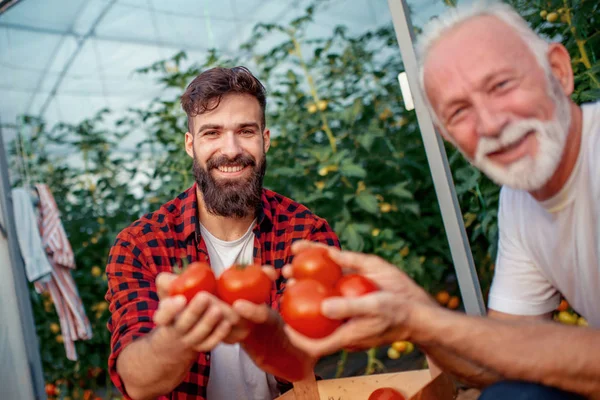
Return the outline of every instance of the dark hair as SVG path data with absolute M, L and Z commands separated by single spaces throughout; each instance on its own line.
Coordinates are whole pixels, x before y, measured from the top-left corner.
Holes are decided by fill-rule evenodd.
M 231 93 L 249 94 L 257 99 L 262 111 L 262 117 L 261 121 L 263 130 L 265 128 L 266 120 L 265 116 L 266 100 L 266 90 L 262 83 L 245 67 L 240 66 L 231 68 L 217 67 L 205 71 L 200 74 L 189 84 L 181 98 L 182 109 L 186 112 L 188 119 L 188 127 L 191 131 L 191 118 L 205 112 L 213 110 L 218 107 L 223 95 Z

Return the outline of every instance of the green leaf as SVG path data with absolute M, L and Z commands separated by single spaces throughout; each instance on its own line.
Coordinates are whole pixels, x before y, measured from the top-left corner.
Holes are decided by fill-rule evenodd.
M 349 250 L 355 251 L 359 252 L 363 250 L 364 246 L 364 241 L 362 237 L 356 228 L 355 224 L 348 224 L 342 232 L 341 237 L 347 244 Z
M 371 148 L 376 137 L 376 135 L 370 133 L 366 133 L 366 134 L 359 135 L 357 139 L 363 148 L 368 151 L 372 149 Z
M 358 118 L 363 111 L 364 107 L 362 98 L 356 98 L 353 103 L 352 107 L 349 107 L 344 114 L 344 118 L 349 124 L 353 124 Z
M 352 164 L 351 162 L 343 162 L 340 168 L 340 171 L 344 176 L 349 177 L 354 177 L 364 179 L 367 175 L 367 174 L 366 170 L 362 167 L 356 164 Z
M 365 234 L 371 234 L 371 229 L 372 231 L 371 225 L 366 223 L 358 223 L 354 224 L 355 229 L 360 233 Z
M 352 153 L 347 149 L 343 149 L 339 151 L 331 158 L 331 162 L 335 164 L 352 157 Z
M 367 212 L 373 214 L 378 214 L 379 212 L 378 201 L 376 197 L 372 194 L 366 191 L 362 191 L 355 197 L 356 201 L 360 208 L 361 208 Z
M 389 190 L 389 193 L 396 196 L 397 197 L 403 199 L 413 199 L 413 195 L 410 191 L 406 189 L 406 187 L 409 183 L 408 181 L 397 184 Z
M 591 90 L 587 90 L 580 93 L 580 99 L 582 102 L 595 101 L 599 99 L 600 99 L 600 89 L 593 89 Z
M 406 204 L 402 204 L 400 207 L 401 210 L 410 212 L 411 213 L 417 216 L 421 215 L 420 214 L 420 209 L 419 204 L 415 203 L 410 203 Z
M 278 167 L 274 172 L 275 175 L 286 177 L 297 177 L 302 174 L 302 170 L 297 168 L 283 167 Z
M 334 199 L 335 195 L 334 194 L 330 192 L 325 192 L 317 191 L 305 197 L 302 202 L 305 203 L 310 203 L 323 199 Z

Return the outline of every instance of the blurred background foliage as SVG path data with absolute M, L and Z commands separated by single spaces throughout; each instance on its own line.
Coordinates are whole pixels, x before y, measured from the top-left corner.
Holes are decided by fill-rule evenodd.
M 252 40 L 241 47 L 239 59 L 224 58 L 216 51 L 210 52 L 205 63 L 183 69 L 184 52 L 135 72 L 140 73 L 159 72 L 165 89 L 176 89 L 179 94 L 200 71 L 216 65 L 232 66 L 251 62 L 253 71 L 268 88 L 267 123 L 273 134 L 265 186 L 303 203 L 330 222 L 346 249 L 378 254 L 401 268 L 434 295 L 445 292 L 454 297 L 459 295 L 440 213 L 414 111 L 406 112 L 396 77 L 404 69 L 391 23 L 359 36 L 349 36 L 343 26 L 336 27 L 327 38 L 305 39 L 322 1 L 318 1 L 288 26 L 257 24 Z M 62 124 L 47 127 L 41 119 L 25 116 L 22 120 L 24 129 L 33 133 L 10 144 L 11 164 L 15 186 L 38 180 L 51 186 L 79 266 L 73 273 L 95 334 L 91 341 L 77 342 L 79 362 L 66 360 L 55 311 L 50 298 L 31 292 L 46 379 L 57 397 L 92 398 L 99 387 L 110 386 L 106 371 L 109 350 L 108 313 L 104 297 L 107 287 L 104 271 L 108 250 L 119 231 L 143 214 L 147 213 L 192 185 L 191 160 L 183 150 L 186 121 L 178 96 L 156 99 L 148 109 L 132 109 L 124 115 L 114 116 L 108 109 L 76 125 Z M 600 99 L 600 9 L 597 1 L 537 1 L 509 0 L 541 34 L 564 43 L 572 56 L 576 87 L 573 98 L 577 103 Z M 465 162 L 457 151 L 446 147 L 484 296 L 488 290 L 493 271 L 497 237 L 498 187 Z M 139 147 L 131 152 L 118 151 L 118 143 L 128 135 L 143 135 Z M 285 38 L 277 46 L 263 51 L 260 43 L 271 34 Z M 75 152 L 83 154 L 83 165 L 70 165 L 64 155 Z

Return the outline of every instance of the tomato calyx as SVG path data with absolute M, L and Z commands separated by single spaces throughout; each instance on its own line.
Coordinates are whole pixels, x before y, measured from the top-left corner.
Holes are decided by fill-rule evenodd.
M 255 265 L 251 263 L 235 263 L 237 264 L 233 264 L 230 268 L 233 268 L 237 270 L 243 271 L 250 267 L 251 266 Z
M 272 282 L 268 275 L 264 272 L 261 266 L 256 264 L 234 264 L 223 272 L 217 281 L 217 292 L 220 299 L 231 305 L 237 300 L 246 300 L 256 304 L 263 304 L 268 302 L 271 294 Z
M 203 291 L 216 295 L 216 279 L 210 265 L 204 262 L 192 262 L 183 270 L 171 284 L 169 291 L 169 296 L 184 295 L 189 303 L 197 293 Z

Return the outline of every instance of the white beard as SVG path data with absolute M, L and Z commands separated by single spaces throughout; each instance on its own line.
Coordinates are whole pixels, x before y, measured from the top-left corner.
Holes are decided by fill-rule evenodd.
M 563 93 L 559 84 L 553 76 L 549 76 L 550 94 L 555 104 L 554 117 L 549 121 L 542 121 L 538 119 L 522 119 L 509 124 L 497 138 L 483 137 L 479 139 L 474 159 L 470 160 L 472 164 L 499 185 L 505 185 L 518 190 L 533 191 L 537 190 L 544 186 L 555 172 L 562 158 L 571 121 L 571 113 L 569 100 Z M 535 158 L 527 155 L 508 165 L 500 165 L 490 160 L 486 155 L 520 140 L 532 130 L 538 143 L 538 148 Z

